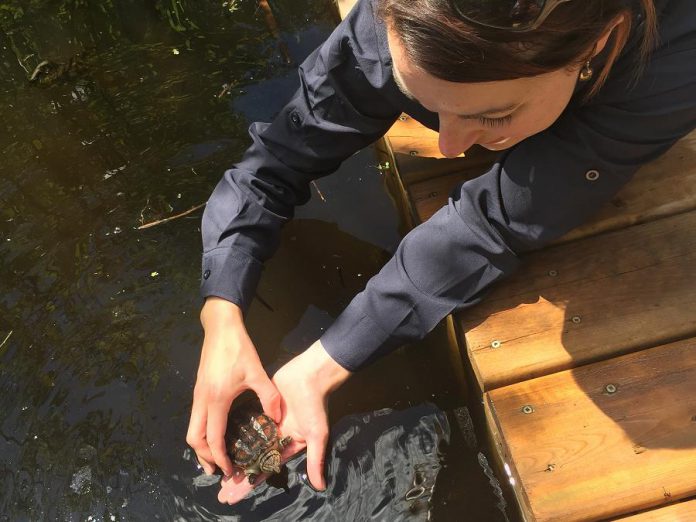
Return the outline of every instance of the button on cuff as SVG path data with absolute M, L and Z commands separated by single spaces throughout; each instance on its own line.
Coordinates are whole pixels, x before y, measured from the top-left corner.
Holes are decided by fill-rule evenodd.
M 300 116 L 297 111 L 292 111 L 290 114 L 290 120 L 293 126 L 293 127 L 298 128 L 302 125 L 302 120 Z

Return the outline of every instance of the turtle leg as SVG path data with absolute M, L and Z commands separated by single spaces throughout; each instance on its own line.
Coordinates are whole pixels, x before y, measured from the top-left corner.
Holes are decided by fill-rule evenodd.
M 254 473 L 249 473 L 248 476 L 248 480 L 251 485 L 254 485 L 256 481 L 257 477 L 258 476 Z
M 292 440 L 293 439 L 289 436 L 287 436 L 279 440 L 279 445 L 282 447 L 280 448 L 287 446 Z

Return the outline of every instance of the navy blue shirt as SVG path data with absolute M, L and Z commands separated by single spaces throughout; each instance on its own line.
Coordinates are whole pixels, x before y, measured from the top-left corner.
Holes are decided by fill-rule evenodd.
M 635 67 L 639 60 L 640 30 L 635 30 L 601 92 L 588 103 L 581 103 L 583 88 L 579 86 L 566 110 L 550 128 L 525 140 L 506 152 L 487 173 L 458 187 L 451 195 L 447 205 L 404 237 L 392 259 L 373 277 L 320 339 L 324 347 L 339 364 L 352 371 L 403 343 L 423 337 L 446 315 L 479 302 L 489 286 L 515 270 L 519 254 L 550 242 L 587 220 L 623 186 L 641 165 L 656 158 L 696 126 L 696 11 L 691 0 L 657 0 L 660 40 L 641 77 L 635 81 Z M 278 247 L 281 226 L 293 216 L 294 207 L 309 201 L 311 181 L 334 172 L 344 159 L 381 137 L 403 111 L 430 128 L 438 130 L 438 117 L 401 93 L 394 81 L 384 24 L 375 18 L 375 0 L 361 0 L 327 40 L 300 65 L 301 87 L 271 123 L 255 123 L 249 128 L 253 143 L 239 162 L 226 172 L 209 199 L 203 218 L 202 296 L 219 296 L 248 309 L 265 262 Z

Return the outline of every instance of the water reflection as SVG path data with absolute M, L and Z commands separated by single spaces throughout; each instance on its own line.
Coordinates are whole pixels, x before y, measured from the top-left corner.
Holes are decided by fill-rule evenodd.
M 332 427 L 332 436 L 327 457 L 327 488 L 325 492 L 317 492 L 309 484 L 305 474 L 306 460 L 304 454 L 287 464 L 287 484 L 276 485 L 262 484 L 248 497 L 231 509 L 243 514 L 229 514 L 223 520 L 385 520 L 394 521 L 407 519 L 416 521 L 428 519 L 428 504 L 441 466 L 438 448 L 449 441 L 450 430 L 446 415 L 433 405 L 426 404 L 403 411 L 380 410 L 367 414 L 346 416 Z M 414 495 L 414 482 L 422 488 L 419 495 Z M 210 511 L 215 512 L 220 507 L 212 506 Z

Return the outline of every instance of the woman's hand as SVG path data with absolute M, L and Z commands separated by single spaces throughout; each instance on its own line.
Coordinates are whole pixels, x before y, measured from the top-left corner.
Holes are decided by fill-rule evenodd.
M 282 457 L 283 463 L 296 454 L 307 447 L 307 473 L 312 486 L 319 490 L 325 489 L 324 469 L 325 455 L 329 432 L 327 416 L 327 404 L 329 394 L 341 385 L 350 376 L 350 372 L 334 361 L 323 348 L 320 341 L 316 341 L 310 348 L 280 368 L 272 378 L 281 396 L 282 421 L 279 426 L 282 436 L 291 436 L 292 442 L 283 449 Z M 230 479 L 223 479 L 223 485 L 218 497 L 220 501 L 232 504 L 242 499 L 253 487 L 239 475 Z M 258 485 L 262 480 L 263 476 L 256 480 Z
M 225 446 L 225 435 L 230 407 L 234 399 L 245 390 L 250 389 L 257 394 L 266 414 L 278 422 L 281 418 L 280 395 L 263 368 L 255 348 L 244 327 L 241 309 L 231 302 L 215 297 L 208 297 L 201 312 L 201 320 L 205 334 L 194 393 L 191 417 L 186 440 L 195 452 L 206 473 L 213 474 L 217 465 L 227 477 L 233 473 L 233 467 Z

